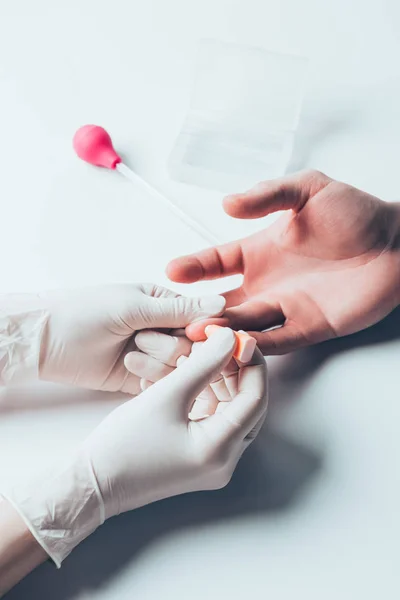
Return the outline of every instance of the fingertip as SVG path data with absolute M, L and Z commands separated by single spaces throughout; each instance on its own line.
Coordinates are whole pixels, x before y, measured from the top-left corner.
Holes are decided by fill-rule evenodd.
M 226 213 L 232 217 L 239 219 L 254 219 L 262 217 L 273 211 L 268 197 L 264 198 L 256 188 L 254 189 L 242 194 L 238 194 L 226 197 L 223 202 L 223 206 Z
M 145 329 L 138 332 L 135 337 L 135 342 L 138 349 L 146 353 L 150 350 L 152 350 L 157 343 L 160 333 L 150 329 L 147 330 Z
M 219 356 L 224 358 L 227 353 L 234 351 L 236 344 L 236 337 L 234 331 L 228 327 L 218 327 L 215 332 L 212 333 L 205 342 L 198 345 L 198 349 L 195 345 L 196 349 L 191 353 L 190 360 L 197 360 L 201 357 L 205 357 L 207 359 L 217 359 Z
M 225 212 L 229 215 L 236 218 L 241 218 L 243 211 L 243 194 L 230 194 L 223 199 L 223 207 Z
M 179 263 L 179 259 L 174 259 L 168 263 L 166 267 L 165 272 L 169 280 L 174 281 L 179 281 L 180 269 Z
M 221 295 L 214 295 L 212 296 L 205 296 L 200 299 L 199 305 L 201 309 L 200 315 L 200 319 L 206 317 L 215 318 L 213 317 L 218 317 L 223 314 L 226 304 L 225 298 Z
M 200 323 L 194 323 L 187 326 L 185 330 L 186 336 L 193 342 L 197 342 L 202 341 L 206 339 L 205 331 L 204 330 L 205 328 L 202 322 L 198 322 Z
M 211 381 L 214 381 L 215 376 L 222 371 L 229 362 L 232 356 L 235 345 L 235 337 L 233 331 L 228 328 L 222 328 L 202 345 L 198 352 L 191 354 L 189 358 L 172 373 L 169 378 L 170 384 L 174 387 L 175 393 L 181 396 L 184 403 L 187 404 L 189 400 L 192 402 Z
M 191 257 L 180 257 L 169 262 L 166 268 L 167 277 L 172 281 L 180 283 L 192 283 L 201 279 L 203 272 L 201 265 L 197 258 Z
M 127 370 L 131 372 L 132 372 L 132 358 L 133 352 L 130 352 L 126 354 L 124 358 L 124 365 Z
M 213 346 L 217 348 L 222 347 L 224 351 L 232 350 L 232 354 L 235 348 L 237 343 L 236 336 L 234 331 L 228 327 L 222 327 L 218 326 L 212 333 L 208 338 L 204 345 L 202 347 L 202 351 L 205 347 L 207 349 Z
M 191 341 L 196 342 L 203 341 L 206 339 L 205 328 L 210 325 L 218 325 L 224 327 L 228 326 L 228 319 L 221 317 L 222 318 L 208 319 L 204 320 L 191 324 L 187 326 L 185 331 L 187 336 Z

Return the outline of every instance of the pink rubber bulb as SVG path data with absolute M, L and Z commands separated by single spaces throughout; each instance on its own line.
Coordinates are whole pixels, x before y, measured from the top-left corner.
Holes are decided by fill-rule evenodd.
M 93 165 L 111 169 L 115 169 L 117 164 L 121 162 L 121 159 L 114 149 L 111 138 L 105 129 L 96 125 L 85 125 L 78 129 L 75 134 L 73 140 L 73 146 L 75 151 L 79 158 Z

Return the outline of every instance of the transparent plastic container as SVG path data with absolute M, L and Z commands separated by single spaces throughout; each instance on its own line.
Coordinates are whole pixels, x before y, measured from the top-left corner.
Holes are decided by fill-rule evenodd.
M 308 60 L 303 57 L 268 52 L 262 49 L 221 42 L 216 40 L 203 40 L 199 43 L 197 67 L 189 111 L 168 161 L 168 170 L 173 179 L 205 187 L 229 192 L 246 188 L 261 180 L 279 176 L 284 173 L 291 155 L 303 97 Z

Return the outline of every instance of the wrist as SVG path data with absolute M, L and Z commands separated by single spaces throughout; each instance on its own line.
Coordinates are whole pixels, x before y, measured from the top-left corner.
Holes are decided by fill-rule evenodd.
M 44 301 L 38 296 L 34 294 L 11 294 L 0 296 L 0 385 L 21 384 L 38 379 L 40 347 L 45 324 L 48 318 L 48 313 Z
M 26 524 L 32 535 L 55 564 L 59 568 L 62 562 L 78 544 L 91 534 L 96 528 L 104 522 L 104 509 L 90 462 L 84 453 L 77 453 L 60 467 L 49 470 L 38 480 L 31 485 L 16 488 L 6 497 Z
M 0 540 L 0 596 L 1 596 L 41 563 L 48 559 L 48 556 L 32 535 L 28 528 L 18 513 L 9 502 L 0 497 L 0 529 L 1 533 Z

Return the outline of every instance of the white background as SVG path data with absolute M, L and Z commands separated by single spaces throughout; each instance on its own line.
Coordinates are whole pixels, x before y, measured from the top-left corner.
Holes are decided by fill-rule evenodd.
M 166 284 L 164 268 L 169 258 L 198 249 L 203 243 L 116 174 L 92 169 L 76 159 L 70 145 L 75 128 L 90 121 L 107 127 L 127 162 L 226 240 L 260 228 L 262 223 L 235 222 L 223 214 L 219 195 L 170 181 L 165 164 L 188 107 L 196 45 L 199 38 L 210 37 L 310 56 L 311 72 L 291 168 L 315 167 L 388 200 L 399 198 L 400 122 L 400 5 L 397 0 L 145 0 L 70 0 L 66 2 L 35 0 L 0 0 L 0 115 L 1 291 L 15 291 L 101 282 L 151 280 Z M 270 361 L 272 401 L 268 428 L 243 460 L 236 477 L 226 490 L 173 499 L 110 521 L 67 560 L 60 572 L 46 564 L 9 594 L 10 599 L 182 599 L 305 598 L 309 600 L 399 598 L 400 586 L 398 541 L 400 532 L 399 351 L 400 316 L 396 314 L 379 326 L 361 335 Z M 5 489 L 72 448 L 119 400 L 104 395 L 43 387 L 3 393 L 0 402 L 0 488 Z M 229 283 L 194 286 L 186 293 L 224 289 Z

